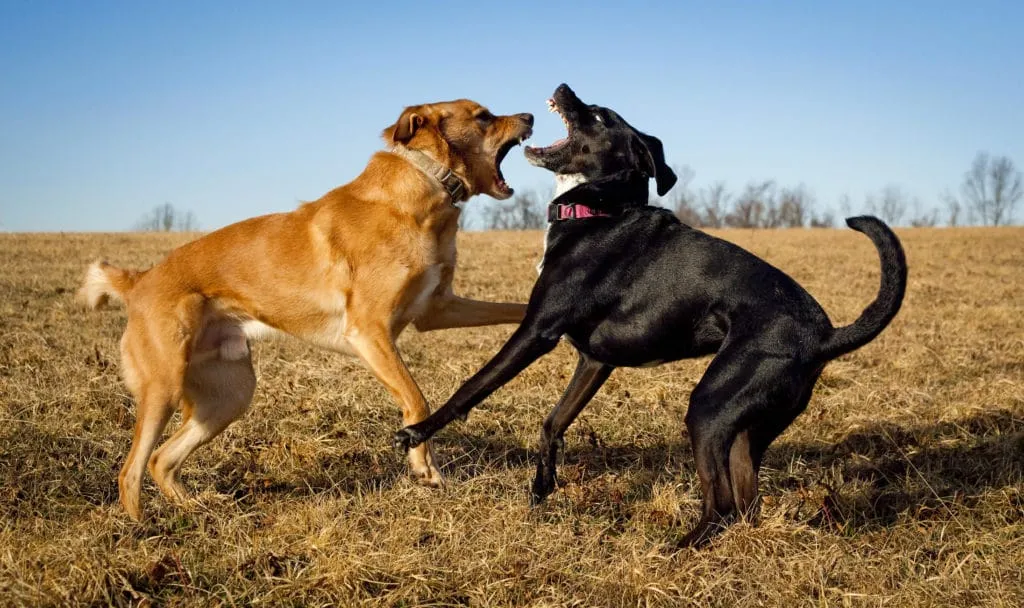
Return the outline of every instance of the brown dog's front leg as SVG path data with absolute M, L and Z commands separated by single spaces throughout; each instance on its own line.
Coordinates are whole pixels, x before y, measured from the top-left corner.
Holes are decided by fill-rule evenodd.
M 388 329 L 382 325 L 363 326 L 348 336 L 348 341 L 367 364 L 376 377 L 388 390 L 399 404 L 402 410 L 404 425 L 411 425 L 425 420 L 430 414 L 429 408 L 423 395 L 400 356 Z M 410 467 L 419 482 L 432 487 L 441 487 L 443 479 L 436 465 L 430 444 L 424 443 L 409 451 L 408 456 Z
M 463 327 L 472 327 L 521 322 L 525 316 L 526 304 L 488 302 L 478 301 L 450 295 L 437 300 L 426 313 L 414 322 L 414 326 L 421 332 L 443 329 Z

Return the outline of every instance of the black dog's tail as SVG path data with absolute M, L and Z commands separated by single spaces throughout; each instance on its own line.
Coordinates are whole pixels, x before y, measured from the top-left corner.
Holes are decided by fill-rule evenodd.
M 907 266 L 904 252 L 898 238 L 884 222 L 872 216 L 849 217 L 846 222 L 849 227 L 868 236 L 877 248 L 881 262 L 881 277 L 879 293 L 876 298 L 853 324 L 835 329 L 831 337 L 820 347 L 819 356 L 825 361 L 833 359 L 863 346 L 879 335 L 895 316 L 900 309 L 905 293 L 907 278 Z

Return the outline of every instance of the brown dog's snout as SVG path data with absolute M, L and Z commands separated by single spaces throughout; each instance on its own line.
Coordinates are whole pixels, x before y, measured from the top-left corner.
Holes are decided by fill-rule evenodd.
M 516 115 L 522 122 L 526 123 L 527 126 L 532 127 L 534 123 L 534 118 L 533 114 L 529 113 L 521 113 Z

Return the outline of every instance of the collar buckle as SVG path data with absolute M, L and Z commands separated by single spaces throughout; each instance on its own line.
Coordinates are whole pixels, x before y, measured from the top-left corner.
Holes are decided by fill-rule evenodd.
M 442 185 L 451 198 L 453 204 L 461 200 L 465 190 L 465 185 L 461 179 L 457 177 L 451 169 L 447 168 L 445 175 L 440 178 Z

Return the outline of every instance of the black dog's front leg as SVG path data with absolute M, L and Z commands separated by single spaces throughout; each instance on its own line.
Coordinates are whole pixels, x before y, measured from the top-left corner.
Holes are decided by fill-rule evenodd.
M 563 433 L 593 397 L 610 375 L 614 368 L 594 360 L 580 351 L 578 364 L 572 378 L 563 395 L 543 424 L 540 441 L 540 449 L 537 459 L 537 470 L 531 493 L 531 505 L 537 505 L 555 490 L 556 480 L 555 472 L 558 449 L 562 444 Z
M 394 437 L 395 449 L 407 450 L 424 442 L 456 418 L 467 416 L 470 410 L 540 357 L 549 352 L 557 345 L 559 336 L 539 330 L 534 324 L 525 321 L 498 353 L 478 372 L 465 383 L 438 411 L 419 423 L 401 429 Z

